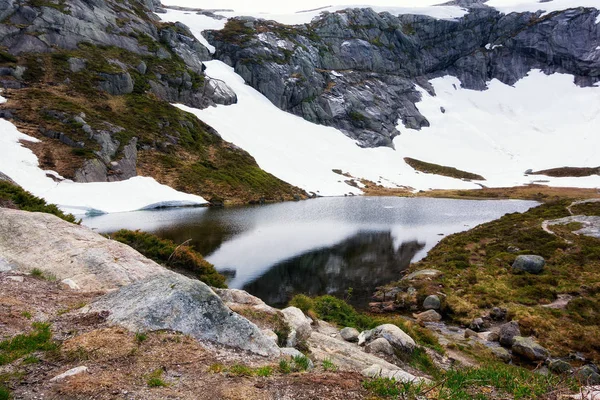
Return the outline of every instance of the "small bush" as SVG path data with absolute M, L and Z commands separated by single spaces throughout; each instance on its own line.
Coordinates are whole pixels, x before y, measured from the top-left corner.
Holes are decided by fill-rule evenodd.
M 240 376 L 252 376 L 254 372 L 252 368 L 245 365 L 240 364 L 236 364 L 232 366 L 231 366 L 228 371 L 231 375 Z
M 52 214 L 68 222 L 75 223 L 76 220 L 74 216 L 70 214 L 65 214 L 55 205 L 51 204 L 47 204 L 45 200 L 35 196 L 21 188 L 5 181 L 0 181 L 0 201 L 3 200 L 12 202 L 18 209 L 33 212 L 42 212 Z
M 256 370 L 256 375 L 260 377 L 267 377 L 271 376 L 273 372 L 273 368 L 270 366 L 263 366 L 265 367 L 261 367 Z
M 310 360 L 305 356 L 295 356 L 292 358 L 293 364 L 293 370 L 298 371 L 305 371 L 309 369 L 310 365 Z
M 385 397 L 396 397 L 400 395 L 400 391 L 395 380 L 387 378 L 377 378 L 369 380 L 363 381 L 363 387 L 378 396 Z
M 147 340 L 147 334 L 142 332 L 139 332 L 135 333 L 135 339 L 138 344 L 140 344 Z
M 280 373 L 284 374 L 288 374 L 292 372 L 292 370 L 290 364 L 285 360 L 280 360 L 278 367 Z
M 338 368 L 330 359 L 326 359 L 322 361 L 322 366 L 325 371 L 330 371 L 334 372 L 338 370 Z
M 159 368 L 154 371 L 148 376 L 147 380 L 147 384 L 148 386 L 153 388 L 160 387 L 164 387 L 168 386 L 166 382 L 162 379 L 163 374 L 163 370 Z
M 52 342 L 52 335 L 49 323 L 44 323 L 36 322 L 32 324 L 33 330 L 31 333 L 17 335 L 12 338 L 0 342 L 0 365 L 5 365 L 19 358 L 37 351 L 49 351 L 57 349 L 57 345 Z
M 225 369 L 224 365 L 219 363 L 215 363 L 210 366 L 209 365 L 208 372 L 213 373 L 220 373 L 224 371 Z
M 169 240 L 160 238 L 154 235 L 140 231 L 120 230 L 112 236 L 113 239 L 128 245 L 132 247 L 147 257 L 169 268 L 183 270 L 194 273 L 198 279 L 211 286 L 222 288 L 226 287 L 225 281 L 225 277 L 217 272 L 212 264 L 208 263 L 201 255 L 186 245 L 177 245 L 173 242 Z
M 7 400 L 11 399 L 11 395 L 9 389 L 7 388 L 2 385 L 0 385 L 0 400 Z

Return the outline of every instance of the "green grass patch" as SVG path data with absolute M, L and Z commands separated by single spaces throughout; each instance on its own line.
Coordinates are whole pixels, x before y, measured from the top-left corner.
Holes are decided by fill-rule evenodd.
M 338 369 L 337 365 L 335 365 L 330 359 L 326 359 L 322 361 L 322 368 L 326 371 L 336 372 Z
M 561 200 L 543 204 L 524 213 L 508 214 L 497 220 L 477 226 L 473 229 L 446 237 L 422 260 L 412 265 L 409 272 L 431 268 L 440 270 L 443 274 L 434 278 L 409 281 L 400 281 L 395 284 L 404 290 L 411 286 L 417 289 L 417 301 L 421 301 L 428 295 L 441 291 L 446 295 L 442 310 L 447 317 L 459 323 L 468 323 L 474 318 L 486 313 L 493 307 L 504 307 L 509 310 L 513 319 L 518 320 L 524 335 L 534 335 L 542 345 L 558 356 L 580 351 L 596 361 L 600 360 L 600 240 L 594 238 L 572 234 L 568 229 L 557 228 L 557 236 L 546 232 L 541 227 L 543 221 L 561 218 L 570 215 L 566 208 L 573 201 Z M 540 275 L 513 272 L 511 265 L 519 254 L 536 254 L 546 258 L 546 267 Z M 576 297 L 565 309 L 549 309 L 542 306 L 555 301 L 559 294 L 570 294 Z
M 455 178 L 459 179 L 474 180 L 485 180 L 485 178 L 480 175 L 460 170 L 455 168 L 426 162 L 407 157 L 403 160 L 415 170 L 425 173 L 433 174 Z
M 55 350 L 59 347 L 52 341 L 52 334 L 49 323 L 44 323 L 36 322 L 32 324 L 33 331 L 27 334 L 21 334 L 17 335 L 12 338 L 0 342 L 0 365 L 6 365 L 17 359 L 38 351 L 51 351 Z
M 0 385 L 0 400 L 10 400 L 11 398 L 11 394 L 9 389 L 2 385 Z
M 0 181 L 0 202 L 3 201 L 10 203 L 20 210 L 35 212 L 40 212 L 52 214 L 66 221 L 74 223 L 76 221 L 73 215 L 64 213 L 55 205 L 46 203 L 46 201 L 31 194 L 20 187 L 5 181 Z
M 163 376 L 164 371 L 160 368 L 158 368 L 148 375 L 146 382 L 149 387 L 154 388 L 162 387 L 166 387 L 169 385 L 164 381 Z
M 574 205 L 571 209 L 574 215 L 600 216 L 600 201 L 595 202 L 587 202 Z
M 171 241 L 166 239 L 161 239 L 154 235 L 139 231 L 121 230 L 112 235 L 113 239 L 130 246 L 149 258 L 169 268 L 174 269 L 183 270 L 192 273 L 200 280 L 211 286 L 222 288 L 226 287 L 225 281 L 225 277 L 217 272 L 212 264 L 208 263 L 201 255 L 185 244 L 178 245 Z

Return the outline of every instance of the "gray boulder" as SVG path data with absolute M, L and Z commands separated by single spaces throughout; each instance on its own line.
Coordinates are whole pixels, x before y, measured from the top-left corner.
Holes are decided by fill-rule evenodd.
M 426 310 L 439 310 L 441 306 L 441 302 L 438 296 L 436 295 L 430 295 L 425 298 L 425 299 L 423 303 L 423 308 Z
M 340 332 L 341 337 L 346 341 L 351 342 L 357 342 L 360 333 L 357 329 L 349 327 L 345 327 L 347 328 L 343 328 Z
M 568 372 L 572 371 L 572 366 L 567 362 L 563 360 L 557 359 L 553 360 L 551 360 L 548 364 L 548 366 L 549 370 L 555 373 L 560 374 L 568 373 Z
M 394 349 L 392 346 L 385 338 L 381 337 L 376 339 L 369 343 L 365 346 L 365 350 L 367 353 L 378 354 L 390 355 L 394 355 Z
M 485 330 L 487 328 L 488 324 L 481 318 L 476 318 L 470 323 L 469 328 L 476 332 L 480 332 Z
M 506 347 L 512 347 L 514 337 L 522 335 L 519 328 L 518 322 L 514 321 L 511 321 L 501 326 L 498 333 L 499 337 L 499 343 Z
M 312 333 L 311 320 L 305 316 L 301 310 L 295 307 L 289 307 L 282 310 L 281 311 L 284 317 L 284 319 L 290 328 L 290 332 L 287 339 L 287 347 L 295 347 L 299 344 L 306 342 Z
M 507 315 L 507 311 L 505 308 L 495 307 L 490 311 L 490 318 L 495 321 L 501 321 L 505 320 Z
M 547 359 L 550 355 L 549 351 L 540 345 L 532 338 L 519 336 L 515 336 L 513 340 L 512 349 L 513 353 L 527 359 L 531 361 L 543 361 Z
M 264 356 L 279 356 L 280 352 L 276 344 L 259 330 L 256 325 L 227 308 L 219 297 L 205 283 L 174 273 L 139 281 L 103 296 L 91 305 L 91 311 L 100 312 L 106 310 L 110 312 L 108 319 L 112 323 L 121 325 L 133 331 L 146 331 L 171 330 L 190 335 L 199 340 L 205 340 L 244 350 Z
M 71 72 L 76 73 L 82 71 L 86 66 L 86 60 L 72 57 L 68 59 L 69 67 Z
M 600 385 L 600 375 L 595 367 L 596 366 L 586 365 L 578 370 L 575 375 L 575 377 L 581 384 L 589 386 L 592 385 Z
M 392 324 L 383 324 L 369 331 L 362 332 L 359 336 L 359 345 L 363 344 L 363 343 L 372 341 L 378 338 L 385 338 L 392 346 L 392 347 L 400 352 L 409 354 L 412 353 L 416 346 L 416 344 L 414 340 L 397 326 Z
M 542 272 L 545 265 L 545 261 L 543 257 L 535 255 L 519 255 L 513 263 L 512 266 L 513 270 L 521 271 L 533 274 L 538 274 Z
M 104 91 L 112 95 L 121 95 L 128 94 L 133 92 L 134 84 L 130 74 L 126 72 L 114 74 L 102 73 L 98 74 L 102 79 L 99 84 L 99 88 Z
M 413 315 L 419 322 L 438 322 L 442 320 L 442 317 L 437 311 L 433 310 L 429 310 L 418 314 Z
M 512 357 L 509 351 L 504 348 L 500 347 L 496 347 L 492 349 L 492 353 L 498 358 L 503 361 L 503 362 L 508 363 L 511 361 Z

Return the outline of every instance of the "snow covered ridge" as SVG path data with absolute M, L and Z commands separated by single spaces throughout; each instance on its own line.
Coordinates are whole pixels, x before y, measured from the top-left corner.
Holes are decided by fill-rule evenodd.
M 34 153 L 20 144 L 21 140 L 34 142 L 38 140 L 22 133 L 17 130 L 16 126 L 4 119 L 0 119 L 0 171 L 8 176 L 25 189 L 51 203 L 57 204 L 64 211 L 75 214 L 125 212 L 160 207 L 201 205 L 207 203 L 202 197 L 179 192 L 148 177 L 135 177 L 125 181 L 115 182 L 89 183 L 76 183 L 70 180 L 64 180 L 57 182 L 50 177 L 61 178 L 54 171 L 45 171 L 39 168 L 38 160 Z M 0 96 L 0 104 L 6 100 Z
M 307 23 L 325 11 L 334 12 L 348 8 L 371 8 L 377 12 L 388 12 L 394 15 L 405 14 L 415 14 L 426 15 L 440 19 L 451 19 L 463 17 L 468 11 L 461 7 L 453 5 L 444 5 L 445 1 L 441 0 L 372 0 L 368 1 L 336 0 L 307 0 L 300 3 L 294 2 L 276 2 L 272 0 L 258 0 L 254 1 L 238 0 L 163 0 L 164 5 L 229 11 L 215 11 L 216 14 L 231 18 L 237 16 L 250 16 L 277 21 L 281 23 L 291 25 Z M 600 0 L 552 0 L 542 2 L 538 0 L 489 0 L 484 4 L 506 14 L 513 12 L 533 12 L 542 11 L 546 14 L 551 12 L 579 7 L 587 7 L 600 8 Z M 221 29 L 215 26 L 205 29 Z

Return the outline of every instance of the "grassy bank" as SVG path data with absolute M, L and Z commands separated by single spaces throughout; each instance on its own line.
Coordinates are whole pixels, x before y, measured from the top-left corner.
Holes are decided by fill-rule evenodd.
M 413 286 L 418 290 L 418 302 L 423 300 L 426 295 L 442 292 L 444 312 L 450 319 L 460 323 L 467 323 L 496 306 L 507 307 L 512 318 L 518 320 L 523 334 L 534 336 L 556 355 L 567 355 L 572 352 L 579 352 L 596 361 L 600 360 L 600 240 L 590 237 L 574 235 L 571 231 L 578 228 L 577 224 L 555 228 L 556 235 L 544 231 L 541 226 L 544 220 L 560 218 L 570 215 L 567 208 L 571 201 L 563 200 L 547 203 L 523 213 L 509 214 L 497 220 L 479 226 L 469 231 L 455 234 L 445 238 L 421 261 L 410 267 L 410 272 L 428 268 L 441 270 L 442 276 L 414 282 L 402 281 L 395 284 L 403 289 Z M 538 275 L 515 273 L 510 267 L 518 254 L 536 254 L 544 257 L 547 263 L 544 271 Z M 559 295 L 569 295 L 574 297 L 564 309 L 544 307 L 556 300 Z M 582 212 L 591 207 L 586 205 L 577 210 Z
M 63 213 L 55 204 L 49 204 L 44 200 L 31 194 L 20 187 L 5 181 L 0 181 L 0 207 L 18 209 L 33 212 L 42 212 L 52 214 L 69 222 L 75 222 L 76 218 L 72 215 Z

